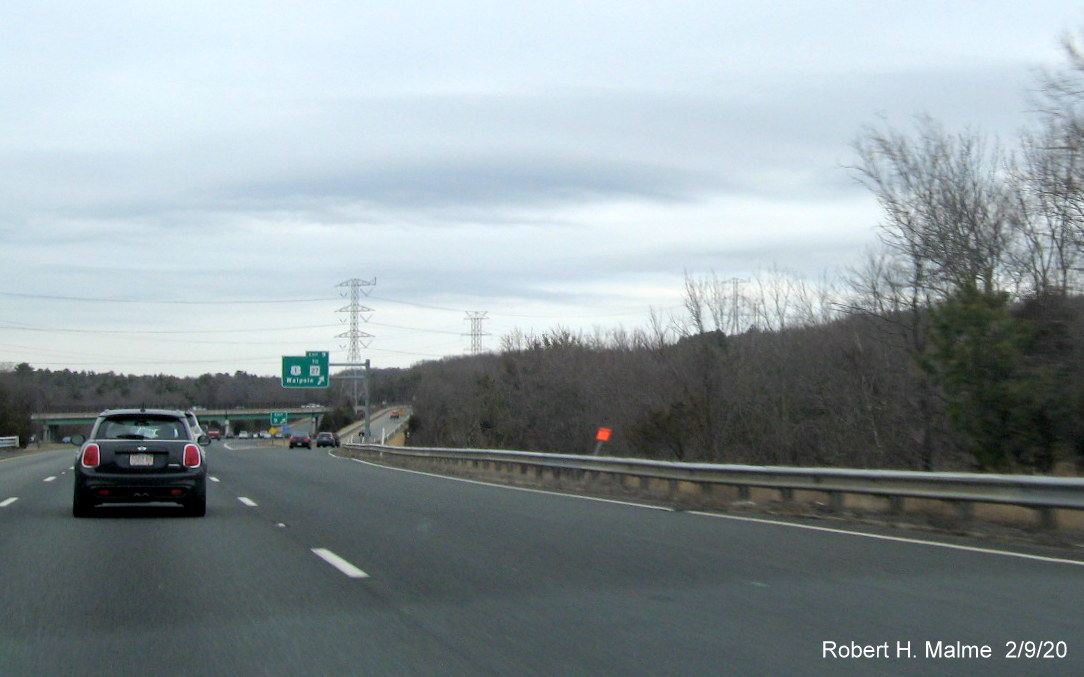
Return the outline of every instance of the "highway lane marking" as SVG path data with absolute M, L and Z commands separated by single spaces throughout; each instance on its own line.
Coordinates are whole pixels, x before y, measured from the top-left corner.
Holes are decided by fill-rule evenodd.
M 6 499 L 0 503 L 0 508 L 7 507 L 17 501 L 19 499 L 16 497 L 13 497 Z
M 212 476 L 208 478 L 210 479 L 210 481 L 218 483 L 220 480 L 219 478 Z
M 762 523 L 891 541 L 930 546 L 1052 563 L 1084 566 L 1084 561 L 1041 556 L 995 549 L 942 543 L 934 541 L 865 533 L 818 526 L 797 524 L 770 520 L 698 511 L 684 511 L 689 514 L 743 521 Z M 350 460 L 373 467 L 486 486 L 558 496 L 672 512 L 678 512 L 675 508 L 594 497 L 498 484 L 376 464 L 358 459 L 350 458 Z M 334 458 L 344 458 L 333 455 L 329 452 Z
M 572 498 L 597 502 L 669 512 L 677 512 L 674 508 L 662 506 L 573 494 L 524 487 L 520 487 L 437 474 L 414 470 L 381 465 L 353 458 L 348 459 L 353 461 L 378 468 L 416 474 L 441 479 L 449 480 L 491 487 L 561 497 Z M 331 457 L 342 458 L 334 455 L 328 452 Z
M 246 497 L 238 497 L 238 500 L 243 504 L 249 507 L 257 507 L 256 503 L 250 499 Z
M 50 476 L 45 478 L 43 481 L 46 482 L 51 482 L 56 480 L 58 478 L 55 476 Z
M 699 511 L 687 511 L 687 514 L 781 526 L 888 541 L 930 546 L 975 553 L 988 554 L 1049 563 L 1084 566 L 1084 561 L 1043 556 L 996 549 L 945 543 L 920 539 L 913 539 L 901 537 L 853 531 L 820 526 L 809 525 L 755 518 Z
M 345 575 L 351 578 L 369 578 L 368 574 L 331 551 L 324 548 L 311 548 L 312 552 Z
M 29 451 L 16 456 L 13 456 L 8 458 L 0 459 L 0 463 L 3 463 L 26 458 L 34 455 L 38 452 Z

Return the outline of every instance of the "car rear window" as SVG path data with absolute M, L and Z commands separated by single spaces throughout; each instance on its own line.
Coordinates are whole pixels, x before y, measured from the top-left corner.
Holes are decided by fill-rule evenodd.
M 188 438 L 187 429 L 181 421 L 175 418 L 146 416 L 123 416 L 104 419 L 99 427 L 96 435 L 97 439 L 137 439 L 182 440 Z

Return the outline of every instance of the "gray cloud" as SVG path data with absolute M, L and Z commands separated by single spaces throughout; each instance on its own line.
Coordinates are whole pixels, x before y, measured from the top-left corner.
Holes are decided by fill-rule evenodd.
M 778 264 L 812 276 L 859 253 L 878 217 L 875 205 L 847 171 L 854 137 L 881 116 L 900 128 L 925 111 L 955 129 L 968 123 L 1007 138 L 1027 120 L 1025 95 L 1035 64 L 1057 63 L 1056 38 L 1080 12 L 1068 0 L 947 5 L 943 2 L 865 3 L 591 2 L 497 6 L 490 3 L 337 3 L 332 6 L 205 3 L 158 4 L 123 0 L 108 4 L 30 3 L 0 23 L 0 226 L 9 290 L 105 298 L 237 300 L 238 308 L 184 312 L 183 321 L 198 327 L 274 326 L 298 308 L 250 309 L 240 301 L 332 297 L 340 279 L 378 275 L 388 302 L 379 311 L 413 327 L 467 308 L 539 317 L 585 317 L 677 299 L 684 270 L 738 274 Z M 130 316 L 44 299 L 35 305 L 0 297 L 0 313 L 43 328 L 71 319 L 96 325 L 157 326 L 153 311 Z M 37 343 L 57 355 L 72 351 L 70 336 L 43 334 Z M 20 340 L 0 333 L 0 344 L 22 346 L 0 361 L 41 359 Z M 128 350 L 103 346 L 104 367 L 120 370 Z M 305 310 L 335 322 L 334 303 Z

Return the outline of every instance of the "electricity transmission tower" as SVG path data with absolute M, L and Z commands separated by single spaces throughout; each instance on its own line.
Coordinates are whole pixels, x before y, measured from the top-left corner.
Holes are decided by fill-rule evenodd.
M 367 288 L 376 285 L 376 279 L 369 281 L 353 278 L 337 285 L 337 287 L 349 289 L 350 303 L 335 312 L 348 313 L 349 330 L 335 336 L 349 340 L 346 348 L 348 352 L 347 361 L 339 366 L 347 366 L 354 370 L 354 375 L 345 377 L 353 382 L 353 399 L 354 411 L 358 412 L 359 404 L 357 384 L 359 380 L 365 380 L 365 433 L 367 441 L 371 439 L 371 415 L 370 404 L 369 361 L 361 362 L 361 350 L 368 347 L 373 335 L 361 330 L 359 326 L 361 321 L 369 322 L 374 311 L 360 303 L 361 297 L 368 296 L 372 292 Z M 357 367 L 365 367 L 364 376 L 357 372 Z M 348 293 L 342 292 L 343 297 Z
M 487 311 L 466 311 L 467 319 L 470 323 L 470 330 L 469 335 L 471 339 L 470 351 L 471 355 L 479 355 L 482 351 L 482 347 L 481 338 L 490 334 L 483 331 L 482 326 L 482 322 L 487 319 Z
M 373 335 L 359 329 L 360 321 L 369 322 L 374 310 L 359 303 L 362 296 L 368 296 L 372 291 L 365 288 L 376 285 L 376 279 L 369 281 L 354 278 L 336 285 L 340 288 L 349 288 L 350 304 L 336 311 L 340 313 L 349 313 L 348 324 L 349 322 L 349 330 L 335 337 L 348 339 L 347 350 L 347 362 L 359 362 L 361 349 L 368 347 Z M 346 296 L 345 291 L 341 295 Z
M 743 318 L 744 297 L 741 292 L 740 287 L 749 281 L 741 278 L 733 277 L 725 282 L 730 284 L 731 290 L 729 302 L 730 307 L 729 310 L 728 326 L 724 331 L 730 335 L 736 335 L 745 329 Z

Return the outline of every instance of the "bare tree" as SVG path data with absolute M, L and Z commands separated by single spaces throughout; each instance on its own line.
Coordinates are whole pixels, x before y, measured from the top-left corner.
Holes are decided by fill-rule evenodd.
M 1044 121 L 1045 128 L 1039 133 L 1025 136 L 1023 140 L 1023 162 L 1017 173 L 1022 224 L 1020 245 L 1013 253 L 1013 262 L 1018 270 L 1021 282 L 1027 285 L 1023 292 L 1036 295 L 1065 295 L 1076 290 L 1080 271 L 1081 249 L 1081 225 L 1084 221 L 1084 143 L 1073 137 L 1071 130 L 1060 127 L 1058 120 L 1049 119 Z
M 885 211 L 885 219 L 880 226 L 880 238 L 885 247 L 906 263 L 915 295 L 941 299 L 970 284 L 989 293 L 1000 288 L 1006 275 L 1005 258 L 1019 222 L 1019 203 L 1006 177 L 1004 156 L 997 146 L 989 148 L 983 136 L 968 132 L 951 135 L 929 117 L 919 117 L 914 137 L 894 129 L 880 130 L 868 128 L 854 145 L 860 162 L 854 169 L 860 181 L 872 192 Z
M 921 467 L 930 470 L 935 463 L 938 400 L 935 384 L 920 366 L 929 346 L 929 307 L 971 287 L 992 295 L 1012 280 L 1013 269 L 1010 264 L 1022 221 L 1018 196 L 1007 177 L 1005 157 L 997 146 L 990 148 L 983 137 L 974 133 L 949 134 L 929 117 L 919 117 L 914 135 L 891 129 L 867 129 L 854 145 L 860 162 L 854 169 L 860 182 L 872 192 L 885 212 L 880 228 L 881 251 L 870 256 L 865 267 L 852 272 L 850 310 L 879 318 L 913 360 L 910 372 Z
M 1067 35 L 1061 41 L 1067 64 L 1059 70 L 1043 72 L 1034 99 L 1039 121 L 1039 130 L 1023 137 L 1023 162 L 1018 174 L 1023 208 L 1028 217 L 1026 233 L 1028 239 L 1019 261 L 1030 281 L 1033 293 L 1063 295 L 1079 289 L 1084 242 L 1084 48 L 1080 44 L 1084 36 L 1083 31 L 1077 36 Z

